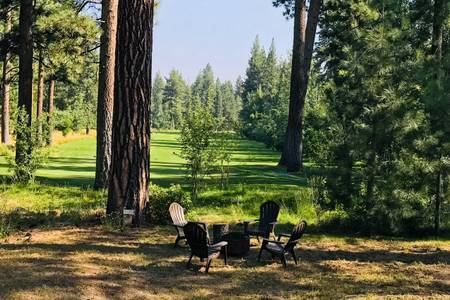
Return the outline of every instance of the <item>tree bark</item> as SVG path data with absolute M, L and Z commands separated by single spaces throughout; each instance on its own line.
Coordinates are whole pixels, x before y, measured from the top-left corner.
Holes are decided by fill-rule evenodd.
M 33 42 L 32 29 L 33 7 L 33 0 L 22 0 L 20 3 L 19 30 L 19 86 L 18 109 L 24 109 L 27 115 L 26 119 L 28 126 L 31 126 L 32 114 L 33 81 Z M 31 138 L 28 134 L 18 131 L 16 139 L 16 164 L 22 164 L 31 153 L 32 149 L 23 145 L 28 143 L 25 143 L 18 142 Z
M 55 80 L 54 78 L 50 78 L 49 82 L 48 97 L 48 114 L 47 118 L 48 126 L 48 131 L 47 144 L 52 146 L 53 142 L 53 136 L 52 138 L 53 130 L 53 122 L 52 117 L 54 109 L 54 105 L 55 85 Z
M 38 87 L 37 104 L 36 115 L 38 123 L 39 121 L 38 130 L 38 137 L 39 141 L 42 141 L 42 124 L 40 119 L 43 113 L 44 92 L 45 84 L 45 73 L 43 61 L 43 57 L 42 50 L 40 50 L 39 56 L 38 77 Z
M 11 63 L 11 52 L 8 50 L 5 55 L 3 66 L 3 73 L 2 106 L 2 123 L 1 127 L 2 133 L 1 141 L 5 144 L 9 144 L 9 132 L 10 110 L 10 85 L 12 64 Z M 6 9 L 5 28 L 5 33 L 8 34 L 12 31 L 12 9 L 9 5 L 4 9 Z
M 436 188 L 435 202 L 434 221 L 434 229 L 436 234 L 439 234 L 440 230 L 441 216 L 441 206 L 445 195 L 444 194 L 444 178 L 443 173 L 440 168 L 437 175 Z
M 102 6 L 102 34 L 101 38 L 100 55 L 99 81 L 98 92 L 97 121 L 97 139 L 96 162 L 96 173 L 95 177 L 94 188 L 99 189 L 104 189 L 108 187 L 109 178 L 111 166 L 111 151 L 112 129 L 114 98 L 115 59 L 117 30 L 117 18 L 118 0 L 104 0 Z
M 118 17 L 118 29 L 116 59 L 115 95 L 113 121 L 112 160 L 111 177 L 109 184 L 107 214 L 113 216 L 122 217 L 124 208 L 134 210 L 133 225 L 139 225 L 143 220 L 143 210 L 148 198 L 150 167 L 150 112 L 151 86 L 152 54 L 153 22 L 153 12 L 154 0 L 123 0 L 119 2 Z
M 443 51 L 443 29 L 445 17 L 445 7 L 446 1 L 442 0 L 435 0 L 434 5 L 433 29 L 432 36 L 432 54 L 435 58 L 436 65 L 441 68 L 442 59 Z M 439 164 L 437 172 L 436 192 L 435 196 L 434 223 L 434 229 L 436 234 L 438 234 L 440 230 L 441 210 L 441 205 L 443 201 L 444 195 L 444 184 L 442 167 Z M 441 72 L 439 68 L 436 74 L 437 80 L 441 80 Z M 440 161 L 441 157 L 438 158 Z
M 434 0 L 434 13 L 433 22 L 432 45 L 432 56 L 433 54 L 439 63 L 442 59 L 442 54 L 443 32 L 443 25 L 444 19 L 445 5 L 444 7 L 445 1 L 443 0 Z
M 286 167 L 288 172 L 297 172 L 301 170 L 303 166 L 302 158 L 303 142 L 302 137 L 304 108 L 314 45 L 315 37 L 317 29 L 318 19 L 322 4 L 322 0 L 311 0 L 308 16 L 307 25 L 306 22 L 306 7 L 305 0 L 295 0 L 294 30 L 294 35 L 290 93 L 289 112 L 288 123 L 282 155 L 280 159 L 279 165 Z

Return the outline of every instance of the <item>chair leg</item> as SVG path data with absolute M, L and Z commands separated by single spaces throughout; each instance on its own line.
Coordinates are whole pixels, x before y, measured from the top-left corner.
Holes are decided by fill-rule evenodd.
M 206 266 L 205 273 L 208 273 L 209 271 L 210 266 L 212 261 L 212 259 L 208 258 Z
M 292 249 L 291 253 L 295 263 L 297 265 L 298 262 L 297 259 L 294 249 L 293 251 Z
M 193 257 L 193 253 L 192 255 L 191 253 L 187 264 L 187 268 L 189 268 L 191 265 L 191 261 Z
M 224 264 L 227 265 L 227 246 L 224 246 Z
M 258 262 L 260 262 L 262 254 L 263 248 L 264 247 L 261 247 L 259 253 L 258 258 Z
M 286 269 L 287 265 L 287 263 L 285 255 L 281 255 L 281 257 L 280 255 L 281 261 L 285 269 Z
M 174 246 L 175 249 L 178 245 L 179 239 L 180 241 L 180 237 L 181 236 L 177 235 Z

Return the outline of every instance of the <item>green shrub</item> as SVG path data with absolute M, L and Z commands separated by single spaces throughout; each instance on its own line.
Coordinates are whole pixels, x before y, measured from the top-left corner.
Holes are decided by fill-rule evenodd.
M 349 226 L 349 216 L 347 212 L 340 208 L 337 209 L 326 211 L 322 213 L 319 219 L 318 226 L 321 229 L 328 232 L 336 232 L 345 231 Z M 356 231 L 355 228 L 352 229 Z
M 7 237 L 13 230 L 14 232 L 14 226 L 12 222 L 11 216 L 9 214 L 3 213 L 0 210 L 0 239 L 3 238 Z
M 188 193 L 184 192 L 180 185 L 173 185 L 169 188 L 163 188 L 156 185 L 150 185 L 150 199 L 146 207 L 145 212 L 147 222 L 154 224 L 167 224 L 170 220 L 169 210 L 168 212 L 169 207 L 172 202 L 176 202 L 180 204 L 184 208 L 186 213 L 192 205 L 191 199 Z
M 0 156 L 8 156 L 12 155 L 12 146 L 10 145 L 0 144 Z
M 42 147 L 39 134 L 40 131 L 39 126 L 39 122 L 34 122 L 29 127 L 27 113 L 25 110 L 20 110 L 18 116 L 18 121 L 16 125 L 16 131 L 20 133 L 21 137 L 16 140 L 16 149 L 17 149 L 15 157 L 11 154 L 8 158 L 10 169 L 14 172 L 13 179 L 14 181 L 22 183 L 27 183 L 33 180 L 36 170 L 46 163 L 48 155 L 48 151 Z

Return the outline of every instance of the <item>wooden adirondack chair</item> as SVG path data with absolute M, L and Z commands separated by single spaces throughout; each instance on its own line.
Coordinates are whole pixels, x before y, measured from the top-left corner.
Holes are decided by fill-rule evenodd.
M 175 228 L 177 232 L 177 236 L 175 242 L 174 247 L 177 247 L 179 241 L 185 239 L 185 235 L 183 229 L 184 226 L 188 223 L 185 218 L 184 214 L 184 210 L 182 206 L 174 201 L 169 207 L 169 212 L 172 220 L 172 224 Z
M 224 241 L 211 245 L 209 239 L 208 233 L 203 224 L 195 222 L 188 222 L 183 228 L 186 239 L 191 251 L 189 259 L 187 265 L 188 269 L 192 264 L 191 263 L 193 256 L 199 257 L 201 261 L 207 258 L 205 273 L 208 273 L 212 260 L 219 257 L 222 249 L 224 253 L 224 263 L 227 264 L 227 247 L 228 243 Z
M 285 269 L 287 265 L 286 255 L 291 254 L 294 260 L 295 264 L 297 264 L 297 259 L 294 248 L 297 244 L 303 235 L 306 229 L 307 225 L 306 221 L 302 221 L 295 226 L 291 234 L 292 235 L 283 234 L 279 234 L 278 240 L 274 240 L 264 239 L 258 256 L 258 261 L 260 261 L 263 250 L 265 250 L 271 253 L 272 257 L 279 257 Z M 288 237 L 289 239 L 286 244 L 280 240 L 283 237 Z
M 260 207 L 260 216 L 259 220 L 244 221 L 244 234 L 257 237 L 259 241 L 259 237 L 269 238 L 271 234 L 274 235 L 274 230 L 277 223 L 277 219 L 279 212 L 280 208 L 278 204 L 272 201 L 264 202 Z M 249 224 L 258 222 L 258 227 L 253 229 L 249 229 Z

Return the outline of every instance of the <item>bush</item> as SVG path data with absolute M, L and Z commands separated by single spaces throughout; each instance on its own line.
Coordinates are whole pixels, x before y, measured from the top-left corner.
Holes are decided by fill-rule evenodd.
M 323 212 L 319 219 L 318 226 L 321 229 L 328 232 L 339 232 L 343 231 L 352 230 L 357 231 L 356 228 L 349 228 L 349 216 L 347 212 L 340 208 L 335 210 L 331 210 Z
M 180 185 L 174 185 L 169 188 L 163 188 L 156 185 L 150 185 L 150 199 L 146 207 L 145 212 L 146 219 L 148 223 L 154 224 L 158 224 L 162 225 L 166 224 L 170 222 L 169 207 L 172 202 L 176 202 L 180 204 L 184 208 L 186 213 L 192 205 L 191 199 L 188 193 L 184 192 Z
M 13 179 L 14 181 L 22 183 L 27 183 L 33 180 L 36 172 L 46 161 L 48 156 L 48 151 L 42 147 L 39 134 L 40 131 L 39 126 L 39 122 L 33 122 L 31 126 L 29 126 L 27 112 L 24 110 L 19 110 L 18 121 L 16 125 L 16 131 L 22 136 L 16 140 L 16 153 L 15 157 L 11 155 L 8 159 L 10 167 L 14 174 Z

